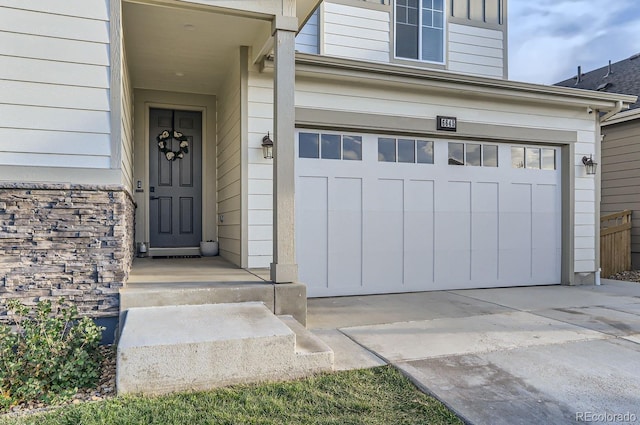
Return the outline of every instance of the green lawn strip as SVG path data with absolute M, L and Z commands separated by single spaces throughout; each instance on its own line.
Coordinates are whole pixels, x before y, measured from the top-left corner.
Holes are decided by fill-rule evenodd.
M 66 406 L 52 412 L 16 418 L 0 418 L 0 424 L 76 425 L 109 424 L 192 424 L 259 424 L 263 425 L 300 424 L 370 424 L 374 425 L 405 424 L 463 424 L 460 420 L 437 400 L 420 392 L 404 377 L 392 367 L 384 366 L 380 368 L 324 374 L 292 382 L 237 386 L 205 392 L 184 393 L 158 397 L 121 397 L 101 402 L 87 403 L 75 406 Z

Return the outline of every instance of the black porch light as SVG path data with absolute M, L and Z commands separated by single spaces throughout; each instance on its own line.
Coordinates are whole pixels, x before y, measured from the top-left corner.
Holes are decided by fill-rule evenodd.
M 265 159 L 272 159 L 273 157 L 273 146 L 274 142 L 272 141 L 268 132 L 266 136 L 263 137 L 262 142 L 263 155 Z
M 585 166 L 587 175 L 595 175 L 597 170 L 597 163 L 593 161 L 592 155 L 589 155 L 589 157 L 583 155 L 582 162 Z

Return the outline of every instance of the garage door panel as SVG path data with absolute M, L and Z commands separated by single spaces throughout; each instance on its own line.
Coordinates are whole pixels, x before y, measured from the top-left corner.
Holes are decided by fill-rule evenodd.
M 319 296 L 322 289 L 326 290 L 328 286 L 328 246 L 327 242 L 328 226 L 328 179 L 324 177 L 300 177 L 297 182 L 298 203 L 296 217 L 297 221 L 296 225 L 297 245 L 296 249 L 298 261 L 305 266 L 300 268 L 300 279 L 308 284 L 312 295 L 315 290 Z
M 471 271 L 474 280 L 487 282 L 496 281 L 499 277 L 498 269 L 499 247 L 499 183 L 477 183 L 473 185 L 472 202 L 473 213 L 471 230 L 472 234 Z
M 403 242 L 404 216 L 403 212 L 404 204 L 404 180 L 379 179 L 368 195 L 368 202 L 372 209 L 365 211 L 364 240 L 364 261 L 365 279 L 367 286 L 373 289 L 388 287 L 391 282 L 395 282 L 399 291 L 403 281 Z
M 433 287 L 434 275 L 434 180 L 411 180 L 406 182 L 404 236 L 405 247 L 404 251 L 404 281 L 406 289 L 421 290 L 427 290 Z
M 439 191 L 436 219 L 437 226 L 436 231 L 436 279 L 448 282 L 469 281 L 471 276 L 471 183 L 454 181 L 438 187 Z
M 329 236 L 329 250 L 328 254 L 329 262 L 328 274 L 331 287 L 341 291 L 346 290 L 357 290 L 362 284 L 362 226 L 363 222 L 362 207 L 362 178 L 335 178 L 330 181 Z

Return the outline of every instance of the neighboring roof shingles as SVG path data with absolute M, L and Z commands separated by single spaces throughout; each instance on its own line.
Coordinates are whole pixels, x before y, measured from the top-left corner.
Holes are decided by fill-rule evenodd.
M 591 71 L 582 74 L 581 82 L 576 84 L 576 77 L 556 83 L 557 86 L 570 87 L 589 90 L 597 90 L 599 87 L 603 91 L 610 93 L 626 94 L 640 96 L 640 55 L 634 55 L 629 58 L 615 63 L 611 64 L 612 73 L 608 75 L 608 65 L 598 69 Z M 635 103 L 630 105 L 630 109 L 640 108 L 640 99 Z

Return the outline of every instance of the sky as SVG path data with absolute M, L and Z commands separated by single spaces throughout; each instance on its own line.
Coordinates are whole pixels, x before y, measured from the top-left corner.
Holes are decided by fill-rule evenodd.
M 509 60 L 509 79 L 534 83 L 551 84 L 573 77 L 577 72 L 577 66 L 581 64 L 583 73 L 608 65 L 609 59 L 614 63 L 640 52 L 640 0 L 508 0 Z

